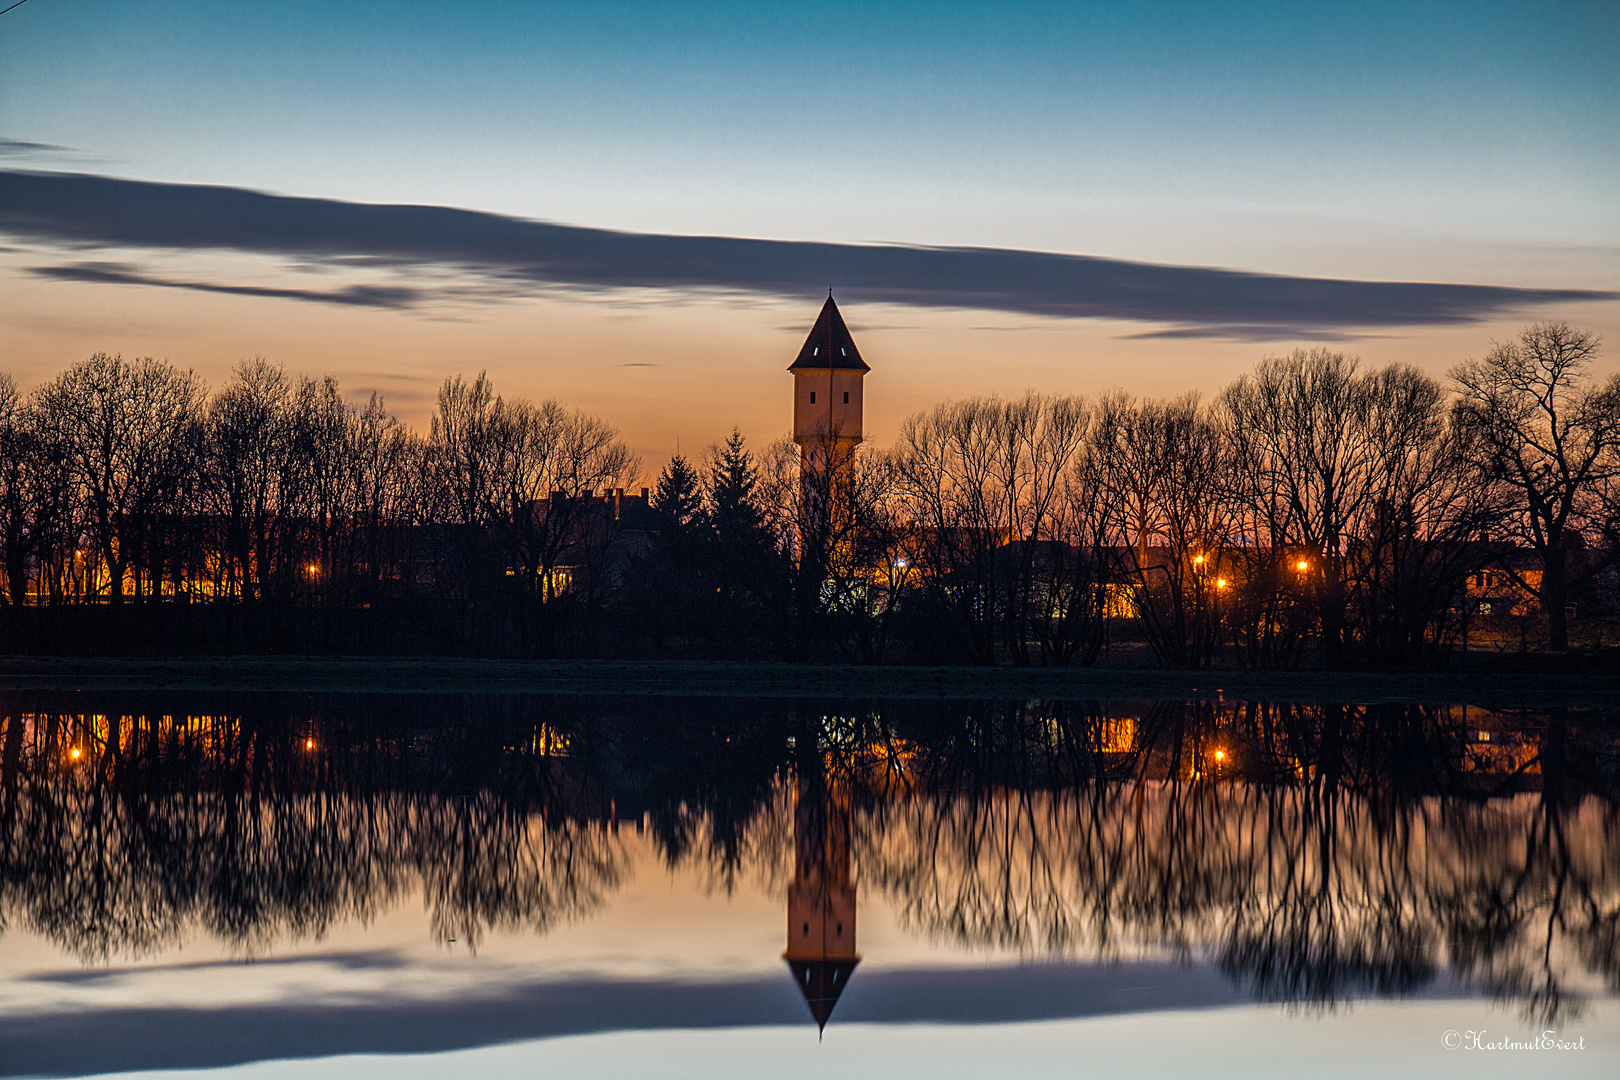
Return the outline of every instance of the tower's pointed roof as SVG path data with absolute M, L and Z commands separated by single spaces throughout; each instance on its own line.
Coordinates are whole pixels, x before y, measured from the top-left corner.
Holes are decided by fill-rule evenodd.
M 850 333 L 829 290 L 829 295 L 794 363 L 789 367 L 788 371 L 840 369 L 850 369 L 864 372 L 870 370 L 862 359 Z
M 787 963 L 798 986 L 805 998 L 819 1029 L 824 1029 L 859 959 L 827 960 L 807 960 L 789 959 Z

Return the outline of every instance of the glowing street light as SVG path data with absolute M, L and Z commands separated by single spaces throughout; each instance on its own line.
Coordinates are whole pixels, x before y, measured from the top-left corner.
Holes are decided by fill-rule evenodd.
M 1203 564 L 1205 561 L 1205 557 L 1201 555 L 1194 557 L 1194 564 Z
M 314 740 L 311 738 L 305 740 L 305 746 L 306 750 L 313 750 L 315 746 Z
M 1225 760 L 1226 755 L 1224 750 L 1215 750 L 1214 757 L 1217 762 L 1221 762 Z
M 73 747 L 70 752 L 70 757 L 74 760 L 79 760 L 82 756 L 82 750 L 78 747 Z
M 1217 589 L 1223 589 L 1227 588 L 1228 584 L 1227 580 L 1224 578 L 1217 578 L 1216 585 Z
M 1307 570 L 1310 566 L 1306 560 L 1299 560 L 1296 565 L 1297 570 L 1302 572 Z

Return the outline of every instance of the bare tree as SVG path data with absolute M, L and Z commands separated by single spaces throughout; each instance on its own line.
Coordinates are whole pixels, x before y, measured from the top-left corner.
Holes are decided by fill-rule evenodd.
M 35 393 L 42 434 L 52 453 L 60 455 L 84 495 L 93 547 L 105 572 L 104 586 L 113 603 L 124 601 L 127 576 L 154 516 L 177 507 L 180 490 L 190 477 L 195 427 L 202 413 L 204 389 L 198 376 L 150 358 L 129 362 L 100 352 L 72 367 Z
M 411 554 L 409 529 L 423 521 L 426 496 L 424 476 L 426 449 L 423 439 L 386 411 L 382 398 L 374 393 L 364 409 L 353 411 L 348 439 L 347 472 L 344 482 L 344 502 L 350 527 L 343 551 L 332 553 L 332 565 L 346 570 L 346 585 L 356 596 L 377 597 L 387 588 L 401 590 L 409 585 L 407 564 Z
M 1364 663 L 1387 667 L 1418 666 L 1429 662 L 1450 644 L 1459 627 L 1467 576 L 1490 554 L 1475 538 L 1501 511 L 1490 485 L 1471 464 L 1470 434 L 1450 420 L 1445 392 L 1435 380 L 1409 367 L 1394 365 L 1368 375 L 1363 388 L 1369 399 L 1366 439 L 1374 450 L 1368 483 L 1370 493 L 1345 547 L 1352 634 Z
M 1378 453 L 1368 420 L 1370 400 L 1358 358 L 1318 349 L 1263 359 L 1253 374 L 1242 376 L 1219 399 L 1225 425 L 1232 438 L 1234 491 L 1243 513 L 1238 524 L 1245 546 L 1236 553 L 1247 557 L 1241 574 L 1250 597 L 1265 599 L 1246 615 L 1254 621 L 1250 662 L 1273 662 L 1290 657 L 1289 642 L 1263 639 L 1277 627 L 1292 626 L 1297 640 L 1300 599 L 1313 599 L 1326 663 L 1331 667 L 1341 664 L 1347 619 L 1346 544 L 1373 495 L 1372 475 Z
M 497 566 L 474 554 L 462 571 L 483 578 L 514 578 L 526 601 L 517 612 L 526 636 L 539 631 L 550 644 L 557 628 L 551 604 L 595 599 L 601 583 L 602 555 L 616 528 L 615 514 L 609 513 L 612 493 L 634 477 L 639 463 L 612 427 L 600 419 L 551 401 L 535 404 L 498 398 L 483 373 L 469 386 L 458 376 L 443 384 L 429 442 L 429 458 L 442 499 L 445 519 L 477 536 L 482 529 L 494 541 Z M 595 502 L 599 490 L 608 501 Z
M 1562 651 L 1570 646 L 1566 609 L 1572 598 L 1572 586 L 1591 569 L 1579 562 L 1580 553 L 1601 522 L 1606 494 L 1620 472 L 1620 374 L 1596 385 L 1588 374 L 1602 339 L 1590 332 L 1573 329 L 1565 323 L 1544 322 L 1525 328 L 1514 342 L 1497 343 L 1484 359 L 1461 364 L 1451 372 L 1458 389 L 1457 420 L 1469 430 L 1477 467 L 1509 496 L 1510 512 L 1501 519 L 1499 536 L 1534 550 L 1542 565 L 1539 580 L 1506 567 L 1537 598 L 1546 617 L 1549 648 Z
M 1117 394 L 1106 401 L 1092 443 L 1097 463 L 1093 483 L 1110 493 L 1108 503 L 1115 522 L 1110 532 L 1130 543 L 1131 554 L 1121 569 L 1134 586 L 1135 604 L 1146 638 L 1163 661 L 1177 666 L 1205 666 L 1213 660 L 1220 639 L 1222 602 L 1230 586 L 1227 559 L 1233 527 L 1229 493 L 1230 449 L 1222 429 L 1207 416 L 1195 393 L 1171 401 L 1138 403 Z
M 24 604 L 28 591 L 28 562 L 33 538 L 33 508 L 28 497 L 29 475 L 35 452 L 33 432 L 10 374 L 0 373 L 0 566 L 5 572 L 5 594 L 7 603 L 14 607 Z
M 799 657 L 830 639 L 847 658 L 869 663 L 883 658 L 900 594 L 913 573 L 896 509 L 890 458 L 863 445 L 850 449 L 828 444 L 805 451 L 786 438 L 769 446 L 759 462 L 758 503 L 763 510 L 765 529 L 772 542 L 769 579 L 777 620 L 790 623 L 777 651 Z
M 215 541 L 222 565 L 221 593 L 248 601 L 264 599 L 267 584 L 285 576 L 281 567 L 292 555 L 289 533 L 294 524 L 285 501 L 293 451 L 290 415 L 293 389 L 283 370 L 260 357 L 238 364 L 226 386 L 209 403 L 205 424 L 203 508 L 215 525 Z
M 991 663 L 1003 655 L 1017 663 L 1029 663 L 1038 647 L 1031 625 L 1053 612 L 1050 566 L 1070 556 L 1058 529 L 1072 464 L 1084 445 L 1091 412 L 1082 400 L 1031 394 L 1015 401 L 991 398 L 946 403 L 906 421 L 894 459 L 899 497 L 915 532 L 921 595 L 926 598 L 945 637 L 976 663 Z

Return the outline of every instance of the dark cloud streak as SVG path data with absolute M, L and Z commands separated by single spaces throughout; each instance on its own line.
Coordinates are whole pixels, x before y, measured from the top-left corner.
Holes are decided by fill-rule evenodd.
M 936 308 L 972 308 L 1044 316 L 1133 320 L 1167 326 L 1171 335 L 1257 338 L 1375 328 L 1466 323 L 1550 303 L 1615 299 L 1620 292 L 1306 278 L 1016 250 L 790 242 L 739 238 L 640 234 L 567 226 L 444 207 L 363 204 L 272 195 L 241 189 L 134 181 L 86 174 L 0 170 L 0 232 L 63 246 L 235 251 L 346 263 L 458 268 L 497 284 L 600 290 L 644 288 L 810 297 L 834 284 L 848 299 Z M 152 280 L 140 282 L 129 282 L 375 306 L 409 306 L 431 294 L 404 290 L 312 292 Z M 74 276 L 64 267 L 52 276 Z
M 46 153 L 69 153 L 73 152 L 70 148 L 52 144 L 13 139 L 0 136 L 0 156 L 19 154 Z
M 332 291 L 178 281 L 155 277 L 123 264 L 89 262 L 63 266 L 30 267 L 29 273 L 53 279 L 103 284 L 138 285 L 258 297 L 290 299 L 338 305 L 398 309 L 414 306 L 422 297 L 421 290 L 405 287 L 355 285 Z

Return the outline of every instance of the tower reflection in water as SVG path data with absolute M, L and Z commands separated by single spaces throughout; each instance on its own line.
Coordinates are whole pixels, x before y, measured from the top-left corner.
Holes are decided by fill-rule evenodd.
M 794 837 L 794 877 L 787 895 L 787 940 L 784 958 L 820 1029 L 824 1029 L 860 958 L 856 950 L 856 894 L 851 875 L 850 840 L 851 813 L 847 789 L 821 775 L 801 772 L 795 784 Z

